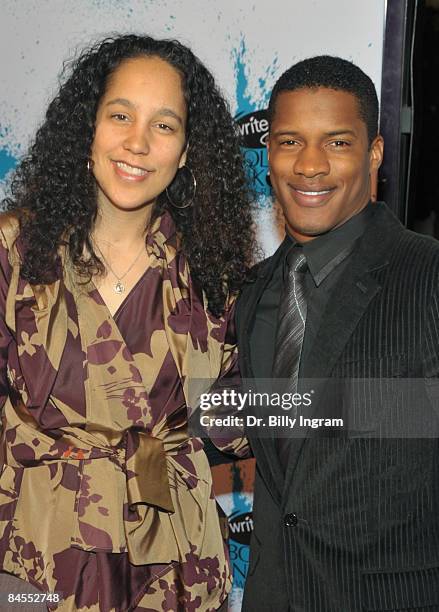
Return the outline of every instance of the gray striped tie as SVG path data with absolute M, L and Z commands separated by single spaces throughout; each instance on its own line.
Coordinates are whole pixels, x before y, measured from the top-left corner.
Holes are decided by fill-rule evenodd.
M 307 307 L 306 302 L 305 283 L 307 266 L 306 258 L 301 247 L 296 245 L 290 251 L 287 256 L 288 272 L 281 295 L 276 336 L 274 363 L 272 373 L 274 379 L 288 379 L 287 388 L 281 390 L 284 392 L 295 393 L 297 389 L 299 368 L 305 328 Z M 286 466 L 289 450 L 290 438 L 278 438 L 277 445 L 282 464 Z M 288 415 L 295 417 L 297 410 L 294 406 Z

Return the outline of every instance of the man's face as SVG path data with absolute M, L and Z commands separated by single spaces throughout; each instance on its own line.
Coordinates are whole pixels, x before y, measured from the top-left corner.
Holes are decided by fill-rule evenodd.
M 366 124 L 359 115 L 358 101 L 354 95 L 347 92 L 324 88 L 313 89 L 303 88 L 298 90 L 280 93 L 276 101 L 275 112 L 270 128 L 268 148 L 271 184 L 284 213 L 288 230 L 299 242 L 306 242 L 341 225 L 364 208 L 370 199 L 370 174 L 378 169 L 382 161 L 383 139 L 378 135 L 369 148 Z

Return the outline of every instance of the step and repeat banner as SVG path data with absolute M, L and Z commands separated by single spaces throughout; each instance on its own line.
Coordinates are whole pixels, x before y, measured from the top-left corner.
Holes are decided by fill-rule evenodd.
M 266 107 L 273 84 L 285 69 L 301 59 L 322 53 L 340 56 L 355 62 L 372 77 L 380 94 L 385 8 L 385 0 L 245 0 L 57 0 L 1 0 L 0 55 L 2 59 L 0 97 L 0 198 L 6 193 L 8 180 L 42 118 L 44 110 L 57 88 L 57 80 L 63 62 L 93 40 L 115 33 L 146 33 L 155 37 L 176 38 L 190 46 L 212 71 L 229 101 L 244 141 L 244 153 L 257 196 L 257 221 L 261 243 L 266 255 L 271 254 L 282 239 L 282 220 L 267 183 L 267 156 L 265 146 L 267 131 Z M 229 519 L 231 559 L 234 567 L 235 585 L 230 601 L 230 610 L 239 611 L 249 558 L 248 545 L 252 530 L 252 491 L 255 465 L 252 459 L 213 468 L 218 502 Z

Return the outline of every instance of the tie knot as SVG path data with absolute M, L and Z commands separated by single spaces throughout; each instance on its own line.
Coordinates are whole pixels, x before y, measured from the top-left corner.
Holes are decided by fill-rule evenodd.
M 294 272 L 300 273 L 304 273 L 307 268 L 307 263 L 306 258 L 301 247 L 294 246 L 289 252 L 287 256 L 287 263 L 289 270 Z

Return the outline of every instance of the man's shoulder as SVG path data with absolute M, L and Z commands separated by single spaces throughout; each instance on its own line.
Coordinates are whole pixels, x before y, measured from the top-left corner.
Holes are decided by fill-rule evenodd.
M 417 307 L 428 306 L 432 299 L 439 300 L 439 241 L 430 236 L 419 234 L 403 227 L 387 254 L 387 277 L 390 282 L 389 287 L 404 289 L 414 297 L 415 301 L 408 301 L 407 305 L 416 303 Z
M 256 283 L 259 279 L 263 278 L 270 273 L 271 265 L 278 251 L 270 256 L 254 264 L 249 271 L 245 282 L 242 288 L 241 293 L 248 291 L 252 291 Z
M 264 276 L 266 270 L 268 269 L 276 254 L 275 253 L 268 257 L 267 257 L 253 265 L 249 272 L 249 281 L 255 280 L 259 277 Z
M 429 235 L 421 234 L 405 228 L 403 234 L 406 240 L 415 246 L 416 246 L 422 251 L 436 253 L 436 255 L 439 251 L 439 240 Z
M 439 273 L 439 241 L 430 236 L 419 234 L 407 229 L 403 229 L 396 253 L 396 259 L 400 262 L 404 263 L 412 268 L 415 267 L 424 272 Z
M 375 211 L 364 235 L 364 239 L 360 241 L 359 250 L 360 257 L 364 257 L 371 265 L 380 263 L 384 261 L 389 265 L 388 269 L 395 278 L 407 277 L 409 271 L 412 278 L 414 272 L 424 277 L 437 278 L 439 267 L 439 242 L 432 237 L 416 233 L 404 227 L 394 213 L 382 201 L 375 204 Z

